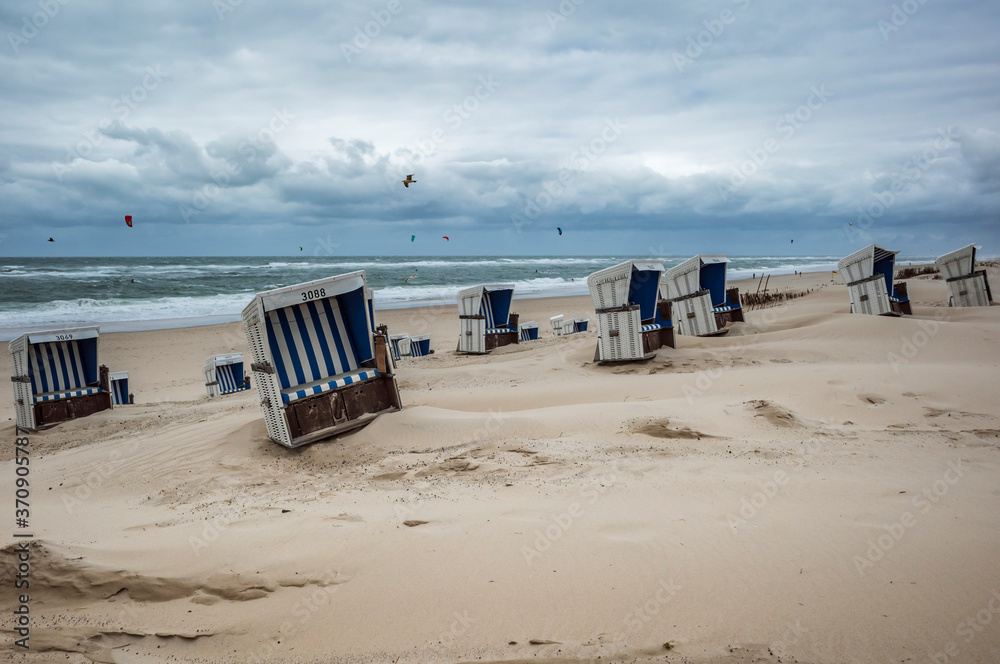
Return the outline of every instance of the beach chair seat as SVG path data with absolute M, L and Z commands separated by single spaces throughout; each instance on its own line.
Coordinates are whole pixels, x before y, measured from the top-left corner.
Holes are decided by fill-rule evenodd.
M 590 274 L 588 284 L 597 316 L 598 342 L 594 360 L 600 362 L 649 359 L 663 346 L 673 346 L 673 334 L 670 305 L 658 298 L 660 276 L 663 271 L 662 261 L 627 261 L 621 264 Z M 573 328 L 578 327 L 575 318 Z
M 34 402 L 42 402 L 94 394 L 99 394 L 102 390 L 98 387 L 92 387 L 78 390 L 60 391 L 51 392 L 35 395 L 33 398 Z
M 56 331 L 30 332 L 11 341 L 9 345 L 12 363 L 12 376 L 17 426 L 29 430 L 89 415 L 112 407 L 108 368 L 99 364 L 98 354 L 99 330 L 95 327 Z
M 388 332 L 384 326 L 372 330 L 371 292 L 366 287 L 364 270 L 306 283 L 259 293 L 243 312 L 244 328 L 254 354 L 253 370 L 270 438 L 279 444 L 294 447 L 337 435 L 366 424 L 379 415 L 401 408 Z
M 348 385 L 375 378 L 379 375 L 377 369 L 366 369 L 358 371 L 349 372 L 340 376 L 327 379 L 322 379 L 305 384 L 281 390 L 282 401 L 286 403 L 339 388 Z
M 510 284 L 486 284 L 472 287 L 459 292 L 457 296 L 459 311 L 460 332 L 456 352 L 481 354 L 489 352 L 495 348 L 519 342 L 518 325 L 518 314 L 510 312 L 514 286 Z

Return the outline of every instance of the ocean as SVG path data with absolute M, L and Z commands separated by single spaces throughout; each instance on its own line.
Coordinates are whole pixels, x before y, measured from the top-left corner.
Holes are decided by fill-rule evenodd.
M 465 256 L 443 257 L 300 257 L 33 258 L 0 258 L 0 339 L 12 339 L 28 329 L 46 329 L 98 324 L 106 331 L 126 331 L 175 327 L 235 321 L 256 292 L 363 269 L 374 292 L 376 309 L 428 304 L 454 303 L 457 290 L 481 283 L 514 283 L 516 297 L 586 294 L 586 277 L 593 272 L 631 258 L 619 256 L 501 257 Z M 729 277 L 737 280 L 755 273 L 786 274 L 799 271 L 835 270 L 838 256 L 730 256 Z M 686 259 L 688 255 L 663 258 L 668 268 Z M 920 256 L 897 262 L 934 260 Z M 406 284 L 405 278 L 416 273 L 417 277 Z

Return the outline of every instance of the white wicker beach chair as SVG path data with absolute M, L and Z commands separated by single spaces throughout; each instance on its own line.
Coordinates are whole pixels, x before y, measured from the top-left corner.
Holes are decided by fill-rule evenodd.
M 372 330 L 364 270 L 345 274 L 257 294 L 243 312 L 244 329 L 253 352 L 252 370 L 260 397 L 269 436 L 276 442 L 288 447 L 294 447 L 337 435 L 366 424 L 383 413 L 399 410 L 401 405 L 386 327 Z
M 658 299 L 660 277 L 663 271 L 662 260 L 632 260 L 591 274 L 587 281 L 597 314 L 598 345 L 595 355 L 595 361 L 638 360 L 652 358 L 660 347 L 674 345 L 670 303 Z
M 893 284 L 895 255 L 898 251 L 890 251 L 876 245 L 872 244 L 842 259 L 838 264 L 838 271 L 849 290 L 852 313 L 895 316 L 912 313 L 905 282 Z
M 514 288 L 513 284 L 493 284 L 477 286 L 460 291 L 457 296 L 460 322 L 460 333 L 457 352 L 482 354 L 501 346 L 518 343 L 518 315 L 510 313 L 511 302 Z
M 744 320 L 738 288 L 727 289 L 727 257 L 715 255 L 697 255 L 664 272 L 660 282 L 660 298 L 672 302 L 672 312 L 678 334 L 698 336 L 707 336 L 725 333 L 725 323 Z
M 12 365 L 12 379 L 17 427 L 32 430 L 92 414 L 112 407 L 108 368 L 99 364 L 99 329 L 94 327 L 65 330 L 30 332 L 15 339 L 9 343 Z
M 207 359 L 203 366 L 203 373 L 207 395 L 210 398 L 233 393 L 250 389 L 250 377 L 244 370 L 244 358 L 242 353 L 233 353 L 215 355 Z
M 971 245 L 939 257 L 935 262 L 947 283 L 951 294 L 948 306 L 962 307 L 981 306 L 989 306 L 992 301 L 992 295 L 985 270 L 975 271 L 975 259 L 976 245 Z

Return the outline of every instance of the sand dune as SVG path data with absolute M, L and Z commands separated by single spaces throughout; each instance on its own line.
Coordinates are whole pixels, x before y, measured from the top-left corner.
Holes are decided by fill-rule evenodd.
M 827 274 L 772 278 L 770 287 L 811 293 L 772 308 L 748 312 L 746 321 L 718 338 L 684 338 L 646 363 L 594 365 L 595 332 L 552 339 L 546 320 L 553 314 L 594 317 L 589 298 L 515 300 L 515 312 L 540 322 L 543 339 L 478 357 L 456 355 L 456 307 L 378 312 L 392 332 L 431 333 L 433 356 L 401 360 L 398 376 L 405 409 L 339 439 L 289 451 L 267 441 L 255 391 L 207 400 L 199 367 L 212 352 L 249 351 L 238 325 L 101 335 L 103 362 L 128 371 L 137 403 L 33 435 L 32 653 L 3 652 L 26 661 L 377 662 L 531 661 L 810 662 L 930 661 L 1000 662 L 1000 371 L 1000 308 L 957 310 L 939 306 L 948 298 L 942 281 L 910 279 L 913 318 L 850 316 L 846 289 Z M 3 539 L 1 584 L 11 588 L 13 538 Z M 5 441 L 15 438 L 9 399 L 0 405 Z M 3 447 L 5 487 L 13 476 L 10 445 Z

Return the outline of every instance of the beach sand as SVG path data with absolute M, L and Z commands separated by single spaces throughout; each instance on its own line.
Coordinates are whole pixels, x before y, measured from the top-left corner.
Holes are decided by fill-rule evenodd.
M 31 435 L 31 653 L 12 647 L 14 527 L 3 532 L 4 655 L 28 662 L 392 662 L 521 661 L 816 662 L 1000 662 L 1000 308 L 950 309 L 943 280 L 909 279 L 913 318 L 850 316 L 848 295 L 839 278 L 827 273 L 771 278 L 769 290 L 813 291 L 776 307 L 752 311 L 724 337 L 682 338 L 648 362 L 596 366 L 595 314 L 589 297 L 515 300 L 514 312 L 540 323 L 541 339 L 478 356 L 455 355 L 458 324 L 456 306 L 379 311 L 391 333 L 432 334 L 433 356 L 402 359 L 397 374 L 405 409 L 341 438 L 289 451 L 267 440 L 256 390 L 208 400 L 200 368 L 210 354 L 249 350 L 239 324 L 101 335 L 101 360 L 113 370 L 128 370 L 135 403 Z M 13 408 L 9 396 L 0 401 L 3 494 L 13 512 Z M 553 339 L 549 315 L 591 317 L 591 332 Z M 0 375 L 10 375 L 9 355 L 1 354 Z

